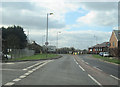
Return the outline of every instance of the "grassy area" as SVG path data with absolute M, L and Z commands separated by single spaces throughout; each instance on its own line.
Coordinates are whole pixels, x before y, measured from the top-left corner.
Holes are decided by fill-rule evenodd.
M 110 57 L 103 57 L 99 55 L 93 55 L 94 58 L 102 59 L 102 60 L 114 63 L 119 64 L 120 64 L 120 60 L 118 59 L 117 59 Z
M 9 61 L 24 60 L 32 60 L 43 59 L 48 59 L 53 58 L 58 56 L 60 55 L 54 54 L 47 54 L 47 58 L 46 58 L 46 54 L 37 54 L 39 55 L 28 56 L 30 57 L 17 58 L 9 59 Z

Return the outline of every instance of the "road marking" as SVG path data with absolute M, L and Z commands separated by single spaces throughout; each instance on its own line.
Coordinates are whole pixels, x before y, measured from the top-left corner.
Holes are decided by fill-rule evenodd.
M 25 73 L 24 75 L 29 75 L 31 73 L 27 72 L 29 73 Z
M 83 59 L 82 62 L 85 62 Z
M 102 71 L 102 70 L 94 66 L 94 68 L 100 71 Z
M 120 80 L 120 79 L 112 75 L 109 75 L 115 79 Z
M 33 71 L 32 69 L 31 71 L 27 71 L 30 73 L 34 72 Z
M 85 71 L 80 65 L 79 66 L 83 71 Z
M 16 83 L 12 82 L 9 82 L 4 85 L 6 86 L 10 86 Z
M 75 63 L 78 64 L 78 62 Z
M 27 76 L 23 75 L 18 78 L 25 78 Z
M 1 63 L 4 64 L 11 64 L 9 65 L 14 64 L 16 63 L 14 63 Z
M 42 63 L 43 63 L 45 62 L 40 62 L 38 63 L 37 63 L 33 65 L 23 69 L 21 70 L 25 70 L 24 71 L 34 67 Z
M 19 78 L 13 80 L 14 82 L 9 82 L 5 84 L 5 86 L 10 86 L 14 84 L 16 84 L 14 82 L 20 81 L 22 79 L 28 76 L 27 75 L 31 74 L 32 73 L 36 70 L 43 66 L 49 62 L 53 61 L 52 59 L 51 61 L 46 61 L 46 62 L 43 62 L 43 64 L 41 64 L 42 62 L 39 62 L 40 63 L 35 64 L 22 70 L 27 70 L 27 68 L 31 68 L 31 67 L 34 67 L 34 66 L 39 65 L 39 66 L 35 67 L 35 68 L 27 72 L 28 72 L 21 76 L 19 76 Z M 39 64 L 41 64 L 40 66 Z
M 28 69 L 21 69 L 25 71 Z
M 21 71 L 21 69 L 0 69 L 0 70 L 4 70 L 15 71 Z
M 22 80 L 18 78 L 19 79 L 16 79 L 12 80 L 16 82 Z
M 89 74 L 88 75 L 93 81 L 97 83 L 97 84 L 102 86 L 100 83 Z
M 76 62 L 75 58 L 74 61 Z
M 86 62 L 84 63 L 88 64 L 90 63 Z
M 36 71 L 38 69 L 33 69 L 31 70 Z

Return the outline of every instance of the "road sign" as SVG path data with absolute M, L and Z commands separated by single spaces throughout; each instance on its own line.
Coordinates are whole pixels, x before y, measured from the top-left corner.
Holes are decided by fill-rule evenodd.
M 50 43 L 46 42 L 45 41 L 45 45 L 48 45 Z

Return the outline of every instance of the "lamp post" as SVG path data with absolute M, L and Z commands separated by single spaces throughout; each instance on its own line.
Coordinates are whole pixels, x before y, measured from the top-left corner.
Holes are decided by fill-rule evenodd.
M 46 37 L 46 43 L 45 41 L 46 49 L 46 59 L 47 57 L 48 47 L 47 47 L 49 43 L 48 42 L 48 16 L 54 14 L 52 13 L 47 13 L 47 24 Z
M 61 31 L 57 32 L 57 46 L 56 44 L 57 48 L 56 46 L 58 52 L 58 34 L 62 32 L 59 32 Z

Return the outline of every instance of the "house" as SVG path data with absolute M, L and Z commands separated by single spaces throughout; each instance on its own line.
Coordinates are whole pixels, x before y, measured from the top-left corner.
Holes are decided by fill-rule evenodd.
M 45 44 L 43 47 L 42 45 L 43 51 L 44 52 L 46 52 L 47 47 L 49 49 L 47 51 L 50 53 L 55 53 L 56 51 L 56 46 L 52 46 L 50 45 L 46 47 Z
M 118 48 L 120 45 L 120 30 L 113 30 L 112 34 L 109 41 L 110 43 L 110 48 Z
M 109 41 L 110 43 L 110 49 L 109 47 L 110 51 L 110 54 L 113 56 L 120 57 L 120 30 L 113 30 L 112 34 Z
M 100 44 L 98 44 L 96 45 L 88 48 L 88 53 L 93 53 L 98 54 L 100 52 L 104 52 L 108 51 L 109 46 L 109 42 L 104 42 Z

